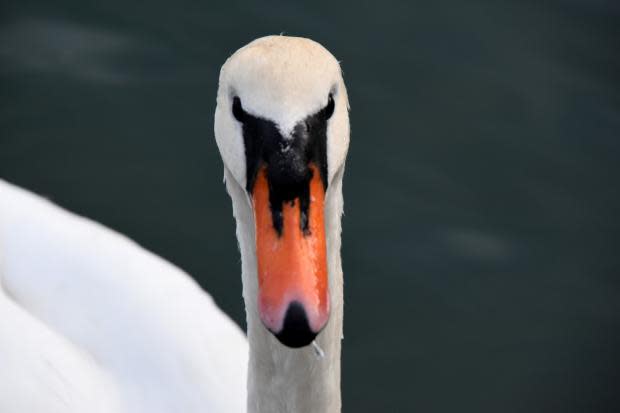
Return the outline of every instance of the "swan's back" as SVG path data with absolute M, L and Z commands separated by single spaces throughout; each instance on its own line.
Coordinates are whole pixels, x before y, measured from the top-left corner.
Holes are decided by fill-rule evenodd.
M 233 412 L 245 410 L 246 390 L 247 343 L 241 330 L 218 309 L 209 296 L 184 272 L 123 236 L 89 220 L 74 215 L 30 193 L 0 180 L 0 367 L 0 411 L 179 412 Z

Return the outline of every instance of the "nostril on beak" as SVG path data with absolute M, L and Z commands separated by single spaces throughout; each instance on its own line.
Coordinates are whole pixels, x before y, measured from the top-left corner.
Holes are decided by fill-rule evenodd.
M 283 344 L 292 348 L 298 348 L 308 345 L 314 340 L 318 333 L 311 331 L 305 310 L 302 304 L 296 301 L 290 303 L 285 316 L 282 329 L 279 333 L 275 334 L 276 338 Z

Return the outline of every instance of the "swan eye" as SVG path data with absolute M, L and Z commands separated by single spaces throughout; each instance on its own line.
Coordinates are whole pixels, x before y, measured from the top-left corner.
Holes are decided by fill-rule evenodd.
M 326 106 L 323 110 L 323 115 L 325 120 L 328 120 L 333 114 L 335 105 L 333 97 L 334 96 L 330 93 L 328 97 L 328 102 Z
M 243 123 L 247 116 L 247 113 L 243 110 L 240 99 L 239 97 L 235 96 L 233 100 L 232 111 L 233 114 L 236 120 Z

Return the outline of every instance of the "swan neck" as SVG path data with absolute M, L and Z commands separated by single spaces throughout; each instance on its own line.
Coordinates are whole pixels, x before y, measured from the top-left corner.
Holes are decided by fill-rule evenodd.
M 334 179 L 327 192 L 325 202 L 325 218 L 331 311 L 329 322 L 315 340 L 318 347 L 309 346 L 298 349 L 291 349 L 282 345 L 262 324 L 257 311 L 257 281 L 254 224 L 252 212 L 247 194 L 226 169 L 225 174 L 227 188 L 233 201 L 233 209 L 237 224 L 237 235 L 242 258 L 243 295 L 246 307 L 247 331 L 250 351 L 248 370 L 248 413 L 297 412 L 321 412 L 332 413 L 341 411 L 340 376 L 340 364 L 343 308 L 342 279 L 342 270 L 340 254 L 342 201 L 341 174 Z

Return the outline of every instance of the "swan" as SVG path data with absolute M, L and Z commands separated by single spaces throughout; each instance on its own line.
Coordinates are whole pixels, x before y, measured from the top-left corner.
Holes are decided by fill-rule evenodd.
M 126 237 L 88 219 L 73 214 L 32 193 L 0 179 L 0 412 L 337 412 L 341 409 L 340 376 L 343 300 L 343 279 L 341 256 L 342 179 L 349 142 L 348 98 L 338 61 L 322 45 L 305 38 L 270 36 L 255 40 L 235 52 L 221 67 L 214 123 L 215 140 L 223 161 L 225 186 L 231 198 L 241 259 L 243 290 L 247 321 L 247 337 L 214 303 L 210 296 L 180 269 L 149 252 Z

